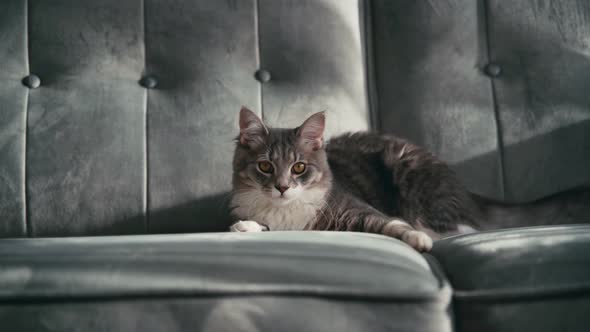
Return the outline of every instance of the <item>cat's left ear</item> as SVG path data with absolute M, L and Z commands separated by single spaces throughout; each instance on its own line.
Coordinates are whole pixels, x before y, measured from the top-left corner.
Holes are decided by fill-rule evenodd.
M 297 135 L 303 145 L 308 147 L 315 151 L 323 147 L 323 137 L 325 125 L 325 112 L 319 112 L 310 116 L 301 126 L 297 128 Z

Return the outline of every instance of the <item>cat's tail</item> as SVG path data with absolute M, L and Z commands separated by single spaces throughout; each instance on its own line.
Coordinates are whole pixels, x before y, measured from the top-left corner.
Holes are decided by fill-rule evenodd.
M 478 223 L 482 230 L 518 227 L 531 226 L 554 225 L 590 223 L 590 187 L 583 187 L 566 191 L 543 198 L 529 203 L 521 204 L 509 204 L 496 201 L 472 194 L 472 197 L 479 207 L 484 222 Z

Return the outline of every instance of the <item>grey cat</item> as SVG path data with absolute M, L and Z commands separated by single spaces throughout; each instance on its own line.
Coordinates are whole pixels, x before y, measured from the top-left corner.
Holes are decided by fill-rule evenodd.
M 272 129 L 267 127 L 256 114 L 242 107 L 239 118 L 240 133 L 237 142 L 233 163 L 233 191 L 230 206 L 233 215 L 238 221 L 229 230 L 237 232 L 254 232 L 272 230 L 318 230 L 355 231 L 381 234 L 400 239 L 419 251 L 431 250 L 433 240 L 447 235 L 523 224 L 524 219 L 530 224 L 564 223 L 590 221 L 590 191 L 575 192 L 543 202 L 511 207 L 473 195 L 464 188 L 449 167 L 429 152 L 400 138 L 372 133 L 353 133 L 333 138 L 326 144 L 323 138 L 325 123 L 325 113 L 312 114 L 301 126 L 291 129 Z M 567 216 L 559 213 L 565 209 L 570 212 Z M 538 216 L 537 220 L 531 220 L 530 216 Z

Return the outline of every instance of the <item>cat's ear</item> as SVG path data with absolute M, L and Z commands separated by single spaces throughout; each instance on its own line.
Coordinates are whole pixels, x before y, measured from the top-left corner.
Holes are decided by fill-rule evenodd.
M 297 129 L 297 135 L 303 145 L 310 148 L 314 151 L 320 149 L 323 145 L 323 137 L 325 125 L 325 116 L 324 112 L 320 112 L 312 115 L 299 127 Z
M 240 144 L 249 146 L 249 147 L 253 148 L 260 145 L 264 143 L 264 137 L 269 134 L 268 130 L 260 118 L 253 112 L 246 107 L 242 106 L 239 116 L 239 123 L 240 131 L 239 140 Z

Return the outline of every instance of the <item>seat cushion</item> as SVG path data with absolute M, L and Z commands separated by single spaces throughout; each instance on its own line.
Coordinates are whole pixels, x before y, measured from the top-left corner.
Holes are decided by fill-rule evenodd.
M 129 331 L 359 331 L 450 331 L 450 320 L 447 314 L 451 294 L 444 279 L 431 268 L 427 260 L 402 242 L 381 236 L 353 233 L 307 232 L 267 232 L 263 233 L 235 233 L 39 239 L 7 239 L 0 242 L 0 320 L 15 330 L 51 331 L 72 329 L 88 331 L 122 330 Z
M 590 324 L 590 316 L 587 311 L 590 306 L 590 225 L 569 225 L 554 227 L 532 227 L 486 232 L 449 238 L 436 243 L 433 252 L 445 271 L 454 290 L 454 311 L 457 316 L 457 331 L 587 331 Z

